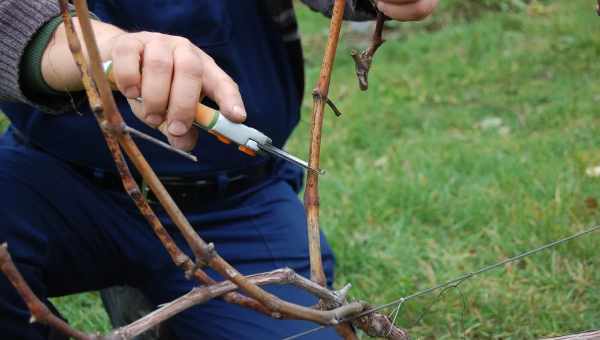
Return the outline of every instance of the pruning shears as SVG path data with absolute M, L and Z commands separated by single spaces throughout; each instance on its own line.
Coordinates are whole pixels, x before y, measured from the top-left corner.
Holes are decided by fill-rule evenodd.
M 211 108 L 201 103 L 198 103 L 193 124 L 213 135 L 221 142 L 227 144 L 236 143 L 240 151 L 250 156 L 263 155 L 268 154 L 285 160 L 320 175 L 324 174 L 324 170 L 310 167 L 307 162 L 281 149 L 274 146 L 270 138 L 258 130 L 241 123 L 235 123 L 231 121 L 217 110 Z M 112 73 L 112 61 L 107 61 L 103 63 L 104 71 L 114 88 L 115 82 Z M 143 98 L 139 97 L 135 99 L 139 102 L 143 102 Z

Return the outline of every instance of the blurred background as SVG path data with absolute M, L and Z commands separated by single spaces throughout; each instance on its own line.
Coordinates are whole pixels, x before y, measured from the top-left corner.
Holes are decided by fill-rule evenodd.
M 600 138 L 599 129 L 600 75 L 600 18 L 595 15 L 594 0 L 531 1 L 517 0 L 440 0 L 440 7 L 430 19 L 420 23 L 387 23 L 384 36 L 387 40 L 374 57 L 368 92 L 359 92 L 350 51 L 367 47 L 373 26 L 348 24 L 344 28 L 332 78 L 330 96 L 344 114 L 341 118 L 326 113 L 323 136 L 322 167 L 329 171 L 321 180 L 321 223 L 337 255 L 337 286 L 352 282 L 351 296 L 382 304 L 575 232 L 600 221 Z M 408 329 L 414 339 L 527 339 L 600 328 L 600 274 L 597 252 L 600 235 L 594 235 L 474 279 L 444 293 L 428 295 L 405 304 L 398 315 L 397 324 Z M 307 155 L 312 102 L 310 93 L 316 82 L 327 36 L 328 20 L 296 2 L 304 44 L 307 69 L 307 85 L 302 121 L 288 146 L 296 155 Z M 88 293 L 53 300 L 75 328 L 105 331 L 109 326 L 96 293 Z

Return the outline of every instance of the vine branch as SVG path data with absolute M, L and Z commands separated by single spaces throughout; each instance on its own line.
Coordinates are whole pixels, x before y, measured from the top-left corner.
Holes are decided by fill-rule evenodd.
M 199 236 L 180 210 L 142 154 L 130 135 L 124 132 L 122 127 L 124 123 L 121 115 L 118 111 L 107 79 L 102 69 L 100 57 L 88 10 L 86 0 L 75 0 L 76 11 L 79 18 L 83 37 L 88 52 L 92 78 L 97 88 L 101 98 L 105 121 L 102 122 L 102 127 L 115 137 L 167 213 L 184 237 L 196 258 L 196 264 L 206 264 L 235 284 L 244 292 L 270 310 L 273 317 L 287 317 L 307 320 L 323 324 L 334 324 L 338 323 L 337 314 L 330 311 L 317 310 L 287 302 L 265 291 L 251 282 L 217 254 L 212 244 L 208 244 Z M 359 304 L 351 303 L 354 309 L 358 309 Z
M 74 329 L 51 312 L 43 302 L 36 296 L 17 269 L 7 249 L 7 244 L 0 245 L 0 269 L 15 288 L 26 304 L 32 316 L 30 320 L 31 323 L 37 322 L 45 324 L 70 337 L 80 340 L 124 340 L 131 339 L 156 326 L 177 314 L 187 309 L 215 298 L 235 292 L 239 288 L 230 281 L 225 281 L 215 284 L 194 288 L 188 293 L 171 302 L 165 304 L 153 312 L 148 314 L 126 326 L 113 330 L 106 335 L 94 334 L 87 334 Z M 336 292 L 322 287 L 299 275 L 289 268 L 284 268 L 269 272 L 247 276 L 248 280 L 254 285 L 285 284 L 291 284 L 303 289 L 320 298 L 330 301 L 345 301 L 346 288 Z M 341 320 L 361 312 L 367 307 L 361 303 L 355 302 L 344 305 L 326 312 L 337 320 Z
M 325 280 L 320 252 L 318 216 L 318 177 L 309 173 L 305 201 L 309 223 L 309 230 L 311 265 L 311 280 L 304 278 L 290 269 L 283 269 L 257 275 L 245 276 L 240 273 L 217 253 L 213 245 L 204 241 L 196 232 L 172 198 L 133 140 L 113 97 L 111 88 L 102 68 L 101 60 L 86 1 L 74 0 L 75 7 L 84 44 L 81 43 L 68 10 L 67 0 L 58 0 L 64 20 L 69 48 L 80 71 L 89 103 L 106 141 L 125 189 L 166 249 L 175 265 L 181 268 L 188 278 L 194 278 L 203 285 L 131 324 L 103 336 L 86 334 L 73 329 L 67 323 L 51 313 L 41 300 L 31 290 L 14 264 L 5 244 L 0 247 L 0 269 L 8 278 L 24 301 L 32 315 L 31 322 L 41 322 L 77 340 L 100 339 L 106 340 L 127 339 L 161 323 L 182 310 L 220 296 L 226 301 L 244 306 L 277 318 L 288 318 L 312 321 L 324 325 L 336 325 L 338 331 L 348 339 L 356 338 L 349 323 L 339 324 L 341 320 L 349 320 L 363 312 L 367 305 L 362 302 L 348 302 L 346 296 L 350 286 L 348 285 L 339 291 L 332 291 L 325 287 Z M 323 113 L 327 98 L 332 68 L 342 23 L 345 0 L 335 0 L 329 38 L 314 102 L 310 164 L 318 168 Z M 129 158 L 182 235 L 192 251 L 195 261 L 190 258 L 177 246 L 144 197 L 127 164 L 123 150 Z M 292 284 L 320 298 L 319 308 L 310 308 L 285 301 L 259 287 L 265 284 Z M 199 268 L 205 265 L 209 266 L 224 277 L 225 281 L 217 283 Z M 87 52 L 87 60 L 83 53 L 84 45 Z
M 310 145 L 309 154 L 309 166 L 313 168 L 320 168 L 320 152 L 324 110 L 328 95 L 331 76 L 342 24 L 346 0 L 336 0 L 333 8 L 328 38 L 317 86 L 313 92 L 313 104 Z M 319 199 L 318 184 L 319 176 L 308 171 L 304 197 L 304 203 L 307 216 L 307 221 L 311 279 L 324 287 L 326 283 L 322 260 L 320 241 L 319 208 L 320 204 Z
M 24 301 L 31 314 L 30 323 L 38 322 L 49 326 L 70 337 L 80 340 L 90 340 L 96 337 L 88 335 L 72 328 L 63 320 L 54 315 L 40 299 L 34 293 L 24 279 L 16 267 L 9 253 L 7 244 L 3 243 L 0 247 L 0 269 L 15 288 Z
M 194 276 L 201 284 L 215 284 L 213 280 L 201 270 L 197 268 L 193 262 L 175 243 L 149 205 L 132 175 L 126 163 L 121 150 L 113 135 L 105 130 L 101 129 L 122 181 L 124 189 L 131 198 L 142 215 L 147 221 L 169 254 L 173 262 L 185 272 L 187 277 Z M 88 65 L 83 53 L 68 7 L 66 0 L 59 0 L 60 6 L 70 51 L 82 75 L 82 81 L 92 109 L 100 126 L 104 126 L 106 121 L 100 95 L 89 73 Z M 269 313 L 264 306 L 256 301 L 236 292 L 224 295 L 224 300 L 254 309 L 268 315 Z
M 309 152 L 309 167 L 320 168 L 320 153 L 324 108 L 327 102 L 332 71 L 340 35 L 346 0 L 336 0 L 333 7 L 328 38 L 317 85 L 313 92 L 313 104 L 310 147 Z M 325 287 L 326 279 L 324 272 L 321 252 L 319 215 L 320 203 L 318 187 L 319 179 L 316 174 L 308 172 L 304 197 L 304 201 L 307 219 L 311 280 Z M 407 333 L 396 327 L 386 315 L 378 314 L 360 320 L 354 323 L 371 336 L 390 337 L 390 339 L 405 339 L 396 335 Z M 383 42 L 381 38 L 383 23 L 385 17 L 382 13 L 378 13 L 376 29 L 374 35 L 374 46 L 364 56 L 370 56 L 369 65 L 376 50 Z M 348 340 L 357 338 L 350 324 L 342 323 L 336 327 L 336 331 L 343 337 Z M 325 308 L 335 308 L 336 304 L 329 301 L 321 300 L 320 305 Z
M 377 50 L 385 41 L 382 36 L 383 34 L 383 28 L 386 17 L 381 11 L 377 11 L 377 14 L 375 28 L 371 40 L 370 46 L 366 49 L 360 52 L 353 50 L 351 55 L 355 63 L 356 74 L 359 83 L 359 87 L 362 91 L 366 91 L 368 88 L 368 76 L 374 56 Z

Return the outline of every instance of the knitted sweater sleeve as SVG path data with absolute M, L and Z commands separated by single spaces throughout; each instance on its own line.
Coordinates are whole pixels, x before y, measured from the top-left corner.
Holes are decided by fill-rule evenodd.
M 0 5 L 0 102 L 18 102 L 27 104 L 51 113 L 61 112 L 71 106 L 68 99 L 59 99 L 55 98 L 50 102 L 43 101 L 41 97 L 26 91 L 23 85 L 23 67 L 29 67 L 29 65 L 22 65 L 23 58 L 30 42 L 39 30 L 47 23 L 60 14 L 60 10 L 57 1 L 53 0 L 1 0 Z

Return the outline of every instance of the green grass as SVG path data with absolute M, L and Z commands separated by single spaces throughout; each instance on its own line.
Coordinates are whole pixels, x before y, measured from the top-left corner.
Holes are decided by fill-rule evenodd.
M 378 51 L 371 74 L 369 92 L 358 92 L 349 50 L 364 45 L 364 38 L 355 33 L 344 33 L 335 65 L 330 96 L 345 114 L 340 119 L 328 113 L 324 126 L 322 165 L 329 173 L 321 181 L 322 224 L 338 256 L 337 284 L 353 283 L 352 296 L 376 303 L 384 303 L 574 232 L 598 220 L 598 208 L 591 203 L 600 198 L 600 178 L 586 177 L 586 167 L 600 165 L 600 120 L 597 107 L 600 103 L 600 63 L 596 60 L 600 52 L 599 19 L 594 14 L 592 1 L 562 1 L 544 5 L 535 3 L 519 12 L 480 13 L 474 20 L 433 26 L 433 21 L 415 24 L 391 24 L 387 43 Z M 600 327 L 600 273 L 595 248 L 600 235 L 589 237 L 467 282 L 438 299 L 435 294 L 405 304 L 397 320 L 417 339 L 492 338 L 526 339 Z M 306 154 L 310 116 L 310 90 L 316 82 L 329 21 L 303 8 L 299 13 L 306 49 L 308 85 L 302 121 L 291 141 L 290 149 L 301 156 Z M 58 299 L 58 306 L 77 328 L 106 330 L 107 324 L 95 294 Z M 500 126 L 483 127 L 491 118 L 500 118 Z
M 487 13 L 473 22 L 446 26 L 432 34 L 424 32 L 430 23 L 396 25 L 376 57 L 367 93 L 358 93 L 349 52 L 359 39 L 347 33 L 340 47 L 332 83 L 331 97 L 346 114 L 341 118 L 326 116 L 323 143 L 323 166 L 330 174 L 322 179 L 322 223 L 338 256 L 338 284 L 353 282 L 353 295 L 378 303 L 389 301 L 570 233 L 598 220 L 598 211 L 585 203 L 599 197 L 600 179 L 586 177 L 585 168 L 600 163 L 598 101 L 600 64 L 594 62 L 600 50 L 599 21 L 587 1 L 564 1 L 545 6 L 536 3 L 521 13 Z M 434 296 L 413 301 L 404 307 L 398 323 L 409 328 L 415 338 L 528 338 L 600 327 L 597 314 L 600 304 L 597 287 L 600 279 L 593 266 L 599 263 L 594 256 L 598 235 L 560 247 L 556 252 L 540 255 L 461 285 L 461 290 L 451 290 L 437 302 Z M 305 38 L 314 49 L 307 51 L 309 85 L 314 86 L 324 39 L 324 21 L 305 26 Z M 303 125 L 298 129 L 292 144 L 294 152 L 305 152 L 311 102 L 305 102 Z M 491 117 L 501 118 L 502 127 L 483 129 L 479 123 Z M 418 322 L 424 308 L 435 302 L 431 310 Z

